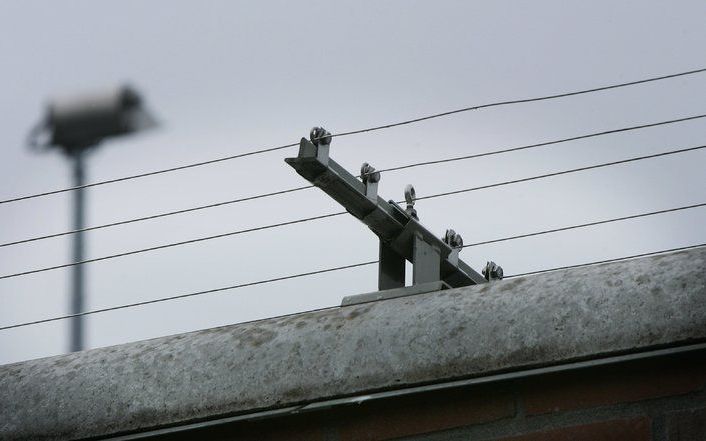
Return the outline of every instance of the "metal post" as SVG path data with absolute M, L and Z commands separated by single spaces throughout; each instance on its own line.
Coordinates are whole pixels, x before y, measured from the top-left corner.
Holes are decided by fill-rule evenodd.
M 77 148 L 70 152 L 70 158 L 73 168 L 73 185 L 79 188 L 73 192 L 73 201 L 74 209 L 73 218 L 74 230 L 82 230 L 84 226 L 85 189 L 81 188 L 85 183 L 84 166 L 84 157 L 85 153 L 83 149 Z M 72 291 L 70 305 L 72 314 L 77 314 L 83 312 L 84 306 L 84 289 L 83 266 L 79 264 L 72 267 Z M 71 318 L 70 348 L 70 352 L 80 351 L 84 348 L 83 323 L 83 317 L 79 316 Z M 74 233 L 73 246 L 73 261 L 76 263 L 84 260 L 84 237 L 82 232 Z
M 379 251 L 379 263 L 378 290 L 384 290 L 405 287 L 405 269 L 406 259 L 393 250 L 390 246 L 380 240 Z
M 419 235 L 415 235 L 413 243 L 413 285 L 431 282 L 435 282 L 441 280 L 441 258 L 438 250 L 428 243 Z

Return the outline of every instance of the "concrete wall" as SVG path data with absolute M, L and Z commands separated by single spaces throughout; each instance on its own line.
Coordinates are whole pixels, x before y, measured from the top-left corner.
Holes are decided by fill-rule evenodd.
M 520 372 L 535 368 L 694 344 L 706 342 L 706 248 L 702 248 L 665 255 L 549 273 L 488 284 L 235 325 L 0 367 L 0 439 L 77 439 L 138 432 L 226 418 L 258 411 L 269 411 L 339 398 L 410 388 L 472 378 L 487 378 L 503 372 Z M 517 401 L 513 398 L 514 417 L 519 414 Z

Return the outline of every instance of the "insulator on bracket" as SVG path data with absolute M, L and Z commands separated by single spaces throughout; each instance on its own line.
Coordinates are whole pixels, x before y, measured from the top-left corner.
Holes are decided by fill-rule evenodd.
M 482 271 L 483 276 L 490 282 L 490 281 L 503 279 L 503 269 L 498 265 L 495 262 L 489 261 L 486 266 Z
M 330 145 L 332 140 L 331 133 L 326 130 L 322 127 L 313 127 L 310 132 L 310 140 L 315 146 L 324 145 Z
M 409 183 L 405 188 L 404 192 L 406 204 L 406 211 L 410 216 L 416 220 L 419 220 L 416 209 L 414 207 L 416 199 L 416 193 L 414 187 Z
M 367 198 L 374 202 L 377 202 L 377 191 L 378 183 L 380 180 L 380 172 L 376 171 L 375 168 L 366 162 L 362 164 L 360 174 L 362 181 L 365 186 L 365 193 Z
M 463 247 L 463 240 L 460 234 L 456 233 L 453 229 L 447 229 L 444 237 L 443 238 L 443 242 L 449 246 L 452 250 L 449 256 L 449 260 L 454 263 L 458 263 L 459 254 Z
M 323 164 L 328 164 L 330 146 L 332 138 L 331 133 L 321 127 L 315 127 L 310 130 L 309 140 L 302 138 L 300 144 L 298 157 L 304 158 L 305 157 L 314 157 Z
M 447 229 L 443 240 L 447 244 L 452 248 L 459 249 L 463 247 L 463 240 L 460 234 L 456 233 L 453 229 Z

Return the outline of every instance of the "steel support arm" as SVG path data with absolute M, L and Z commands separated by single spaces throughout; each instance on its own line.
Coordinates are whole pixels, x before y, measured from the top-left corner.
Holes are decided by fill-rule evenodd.
M 394 201 L 386 201 L 377 195 L 377 182 L 379 175 L 374 180 L 365 178 L 370 175 L 364 172 L 362 182 L 329 157 L 329 145 L 322 142 L 314 143 L 302 137 L 298 157 L 285 159 L 300 175 L 325 192 L 344 207 L 347 211 L 367 225 L 381 240 L 381 248 L 380 289 L 390 289 L 404 285 L 404 265 L 400 268 L 400 257 L 409 261 L 414 265 L 414 284 L 437 280 L 441 280 L 453 287 L 465 286 L 487 282 L 484 277 L 472 269 L 458 258 L 458 251 L 433 234 L 417 221 L 414 215 L 402 208 Z M 373 170 L 368 164 L 364 164 L 362 170 Z

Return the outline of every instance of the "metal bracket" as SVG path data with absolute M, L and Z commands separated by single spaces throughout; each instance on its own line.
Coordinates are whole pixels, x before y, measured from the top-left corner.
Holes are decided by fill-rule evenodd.
M 342 299 L 341 306 L 347 306 L 360 304 L 383 300 L 387 300 L 396 298 L 428 293 L 450 288 L 447 284 L 441 281 L 418 284 L 409 287 L 405 287 L 378 291 L 362 294 L 347 296 Z
M 452 230 L 448 230 L 443 240 L 437 237 L 419 223 L 414 203 L 416 198 L 414 188 L 409 184 L 405 189 L 406 210 L 393 201 L 385 201 L 377 193 L 380 174 L 369 163 L 364 163 L 361 168 L 360 180 L 354 176 L 329 157 L 331 134 L 323 128 L 315 127 L 310 134 L 310 140 L 301 138 L 298 157 L 285 159 L 300 175 L 325 192 L 344 207 L 351 214 L 367 225 L 380 239 L 379 253 L 380 257 L 378 286 L 380 290 L 403 288 L 405 284 L 405 260 L 413 264 L 413 286 L 435 282 L 444 282 L 445 286 L 458 287 L 488 282 L 485 278 L 459 259 L 458 253 L 462 247 L 462 238 Z

